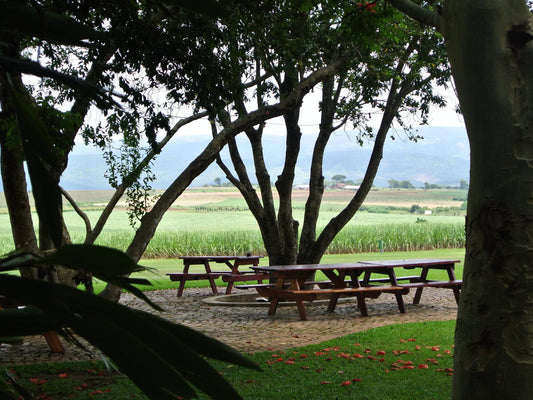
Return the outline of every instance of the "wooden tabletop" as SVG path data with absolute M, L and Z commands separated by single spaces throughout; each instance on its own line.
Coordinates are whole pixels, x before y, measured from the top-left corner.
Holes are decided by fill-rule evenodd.
M 239 260 L 253 260 L 258 259 L 263 257 L 264 256 L 256 255 L 249 255 L 241 256 L 237 255 L 231 256 L 221 256 L 219 255 L 215 256 L 203 255 L 201 256 L 180 256 L 179 259 L 188 260 L 201 260 L 216 261 Z
M 344 269 L 362 269 L 366 270 L 371 269 L 376 269 L 402 267 L 427 267 L 458 263 L 460 260 L 432 259 L 408 259 L 404 260 L 390 260 L 349 263 L 327 264 L 311 264 L 289 265 L 267 266 L 261 266 L 251 267 L 255 270 L 259 270 L 267 272 L 288 271 L 294 272 L 299 271 L 337 270 Z

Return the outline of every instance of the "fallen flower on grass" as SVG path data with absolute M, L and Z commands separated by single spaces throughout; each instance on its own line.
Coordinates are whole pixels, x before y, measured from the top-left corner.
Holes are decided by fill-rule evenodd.
M 345 381 L 341 383 L 340 382 L 340 386 L 346 386 L 351 385 L 352 381 Z

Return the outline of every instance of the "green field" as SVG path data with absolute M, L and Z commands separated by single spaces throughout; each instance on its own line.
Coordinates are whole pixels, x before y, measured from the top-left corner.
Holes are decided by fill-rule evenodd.
M 379 190 L 371 192 L 361 211 L 347 224 L 327 250 L 327 254 L 340 254 L 381 251 L 406 251 L 464 247 L 464 210 L 462 206 L 467 192 L 455 190 Z M 262 238 L 255 220 L 240 195 L 235 189 L 205 188 L 187 190 L 164 216 L 145 254 L 144 258 L 173 258 L 183 255 L 208 254 L 243 254 L 249 252 L 265 255 Z M 136 232 L 129 224 L 128 216 L 122 202 L 113 212 L 97 243 L 103 245 L 125 250 Z M 93 227 L 101 212 L 112 191 L 79 191 L 71 193 L 89 218 Z M 326 191 L 318 222 L 318 230 L 322 229 L 348 202 L 354 192 L 337 190 Z M 74 243 L 83 243 L 85 232 L 83 220 L 66 203 L 64 217 Z M 0 212 L 0 252 L 6 253 L 12 250 L 11 232 L 8 214 Z M 294 216 L 301 224 L 307 192 L 303 191 L 294 191 Z M 431 210 L 431 214 L 415 214 L 408 211 L 414 203 L 425 210 Z M 0 211 L 5 206 L 0 200 Z

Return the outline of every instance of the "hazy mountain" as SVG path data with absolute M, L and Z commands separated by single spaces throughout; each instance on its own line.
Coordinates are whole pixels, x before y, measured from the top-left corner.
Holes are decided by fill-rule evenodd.
M 461 179 L 469 180 L 469 145 L 464 128 L 446 127 L 426 127 L 418 129 L 422 138 L 417 143 L 407 140 L 404 133 L 400 132 L 395 140 L 387 139 L 385 146 L 383 159 L 375 182 L 376 186 L 386 187 L 389 179 L 408 180 L 418 187 L 426 182 L 443 185 L 458 185 Z M 372 150 L 370 145 L 361 146 L 347 133 L 334 133 L 327 148 L 324 163 L 324 175 L 327 180 L 340 173 L 355 181 L 363 177 Z M 108 189 L 109 185 L 104 177 L 106 166 L 100 154 L 97 150 L 80 145 L 76 147 L 69 160 L 69 165 L 61 180 L 62 187 L 71 190 L 85 190 Z M 210 138 L 204 136 L 177 136 L 154 161 L 153 170 L 157 174 L 156 188 L 166 188 L 173 180 L 202 150 Z M 282 169 L 284 158 L 284 137 L 271 135 L 264 138 L 265 157 L 273 182 Z M 304 135 L 295 180 L 295 184 L 307 184 L 309 175 L 309 164 L 311 160 L 315 135 Z M 217 165 L 212 165 L 193 182 L 194 187 L 213 183 L 216 178 L 227 181 Z M 242 142 L 242 157 L 249 168 L 250 176 L 254 177 L 253 163 L 250 150 L 243 137 L 238 139 Z M 229 160 L 229 156 L 224 151 L 222 159 Z

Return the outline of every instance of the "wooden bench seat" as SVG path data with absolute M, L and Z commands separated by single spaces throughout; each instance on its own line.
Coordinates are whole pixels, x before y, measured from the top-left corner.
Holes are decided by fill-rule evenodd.
M 416 288 L 416 292 L 413 299 L 413 304 L 419 304 L 420 302 L 423 289 L 428 287 L 443 288 L 452 289 L 454 294 L 455 299 L 457 304 L 459 304 L 460 295 L 460 291 L 462 287 L 462 280 L 454 280 L 442 281 L 426 280 L 428 281 L 406 283 L 404 284 L 399 284 L 399 286 L 407 288 Z
M 210 273 L 168 273 L 165 275 L 169 276 L 170 280 L 173 281 L 177 281 L 181 282 L 183 279 L 190 280 L 200 280 L 212 278 L 216 279 L 222 276 L 222 272 L 212 272 Z
M 241 273 L 239 275 L 235 275 L 229 274 L 222 275 L 222 280 L 225 282 L 231 282 L 252 281 L 254 280 L 261 281 L 265 279 L 268 279 L 268 275 L 263 273 L 257 273 L 254 271 L 247 271 L 243 272 L 239 272 Z
M 462 280 L 454 280 L 452 281 L 433 281 L 415 282 L 398 284 L 399 286 L 409 288 L 430 287 L 445 288 L 462 287 Z

